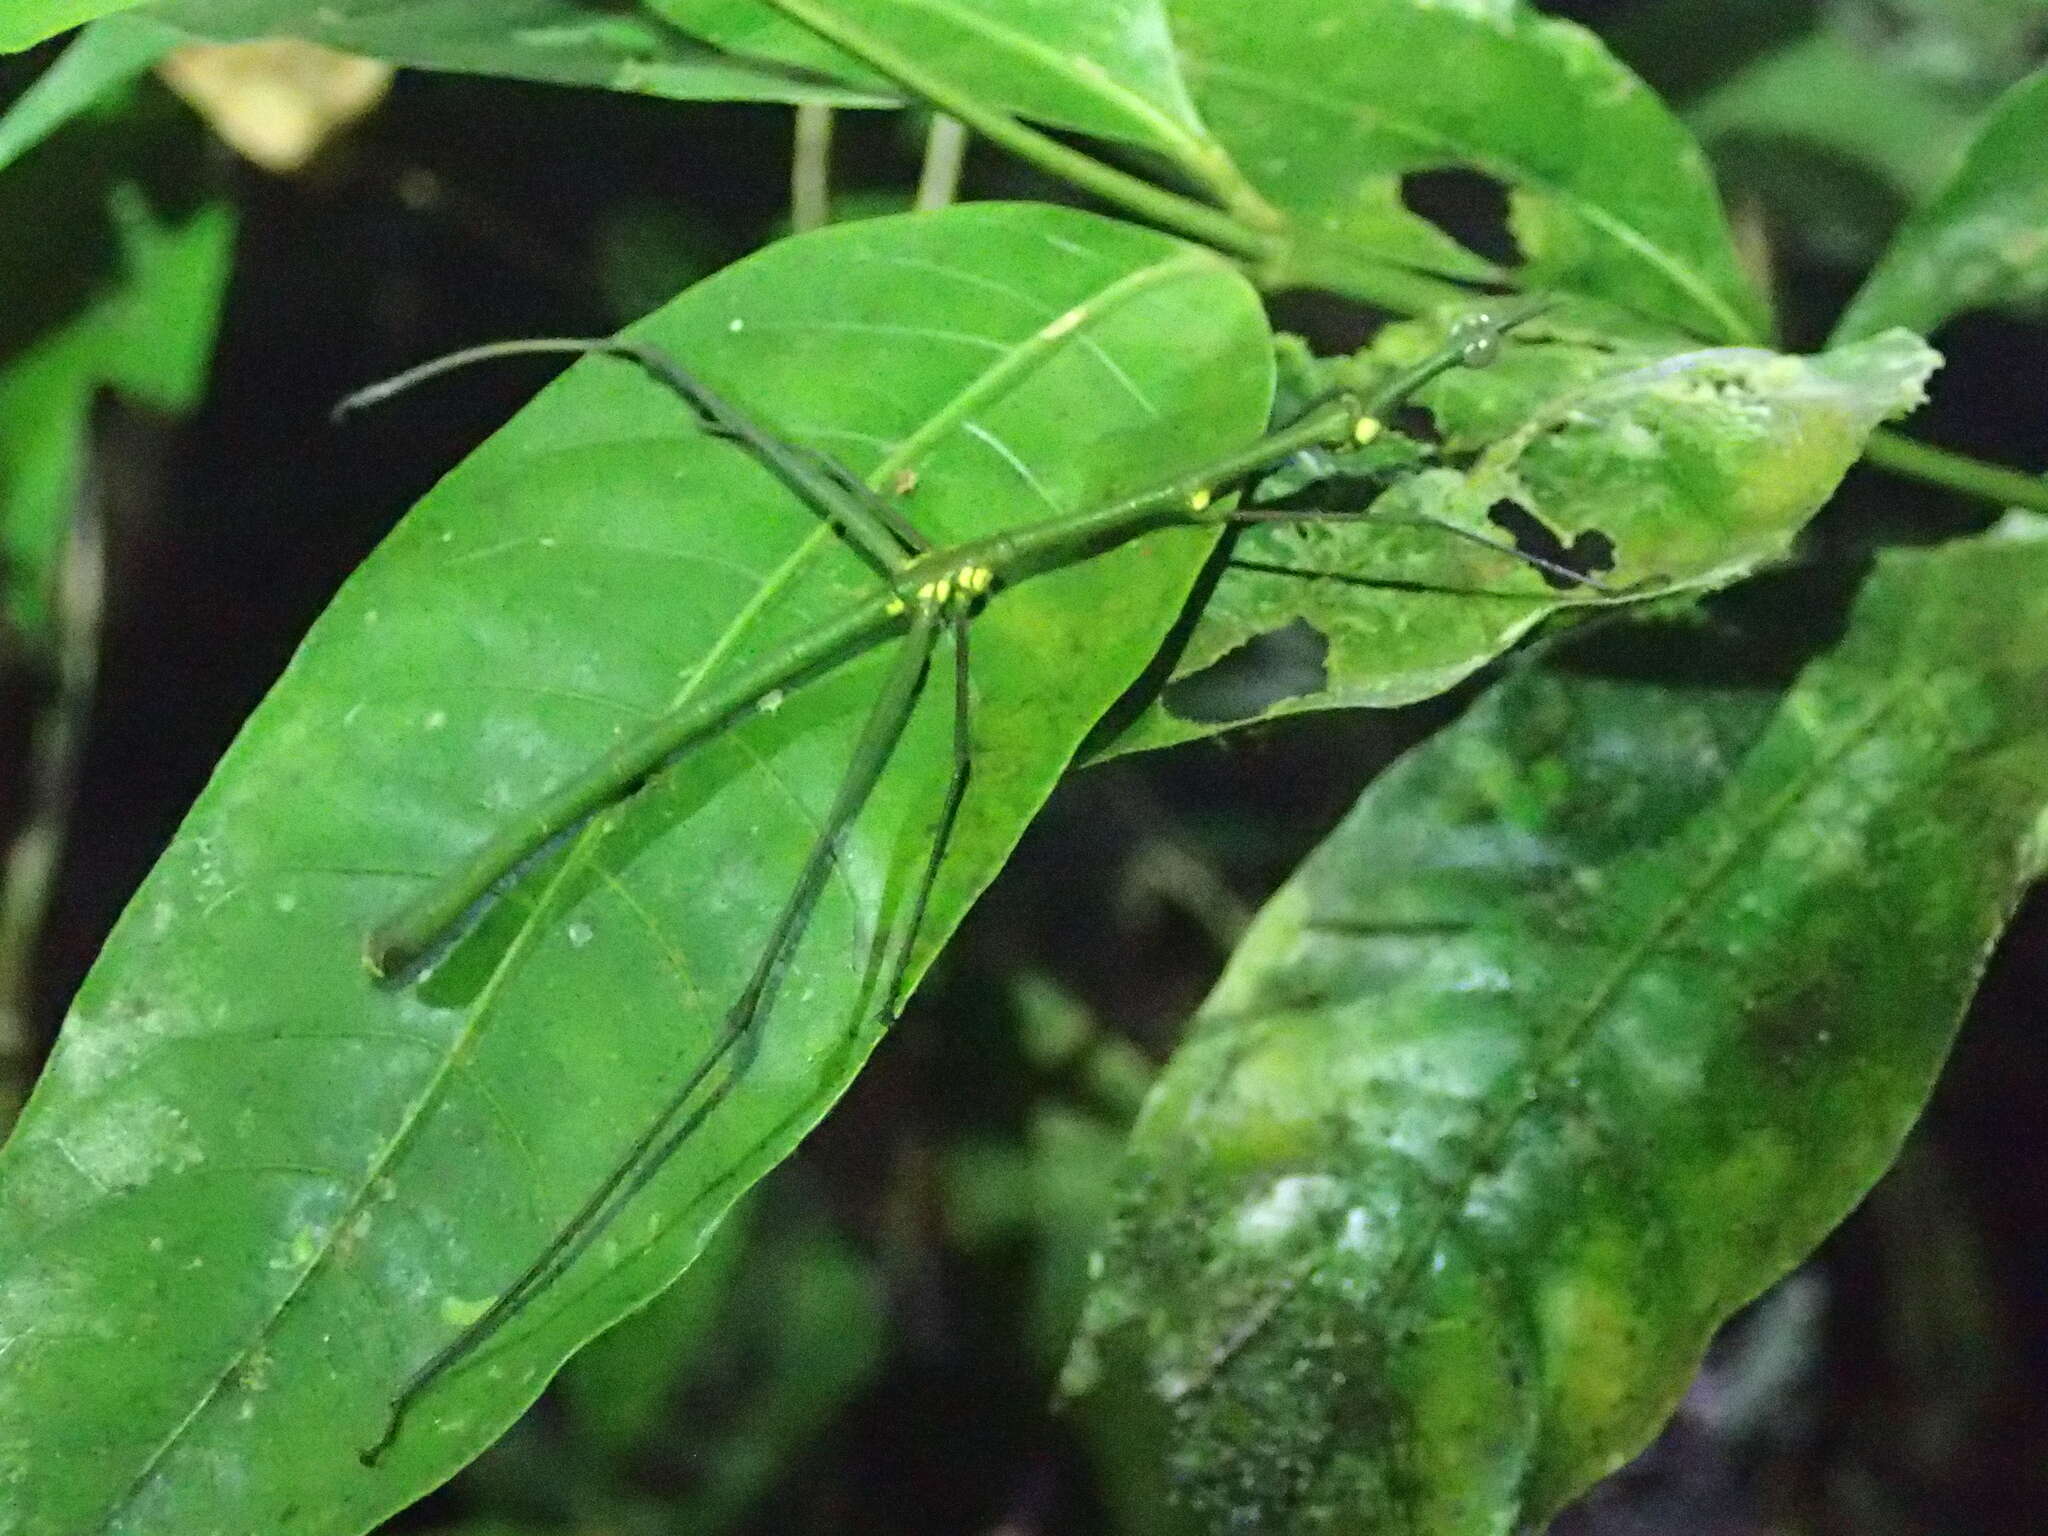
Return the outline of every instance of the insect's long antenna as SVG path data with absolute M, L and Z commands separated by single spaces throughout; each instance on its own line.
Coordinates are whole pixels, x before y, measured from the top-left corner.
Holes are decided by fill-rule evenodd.
M 918 603 L 903 648 L 864 725 L 847 770 L 791 894 L 780 911 L 749 980 L 707 1051 L 576 1213 L 485 1313 L 417 1370 L 393 1400 L 387 1425 L 377 1442 L 360 1454 L 364 1465 L 375 1465 L 395 1442 L 411 1409 L 429 1388 L 492 1340 L 531 1298 L 565 1274 L 633 1198 L 644 1189 L 734 1087 L 756 1049 L 758 1026 L 779 991 L 789 959 L 808 923 L 836 857 L 839 840 L 864 808 L 908 725 L 936 644 L 939 605 Z M 692 1107 L 713 1072 L 730 1061 L 729 1073 Z
M 932 544 L 883 497 L 824 455 L 784 439 L 727 400 L 660 348 L 628 338 L 552 338 L 515 339 L 474 346 L 433 359 L 344 397 L 331 411 L 335 420 L 376 405 L 442 375 L 479 363 L 536 355 L 609 356 L 633 363 L 684 401 L 706 432 L 745 450 L 829 524 L 839 529 L 885 576 L 901 569 L 908 558 L 929 552 Z

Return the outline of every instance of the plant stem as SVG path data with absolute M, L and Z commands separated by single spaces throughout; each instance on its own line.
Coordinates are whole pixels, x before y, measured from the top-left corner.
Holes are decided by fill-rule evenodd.
M 770 5 L 810 31 L 836 45 L 935 108 L 1043 170 L 1146 219 L 1264 267 L 1282 257 L 1287 243 L 1277 231 L 1281 219 L 1219 162 L 1181 160 L 1183 167 L 1200 178 L 1236 209 L 1234 213 L 1168 190 L 1077 150 L 980 101 L 878 37 L 812 0 L 767 0 Z
M 791 178 L 791 228 L 797 234 L 824 228 L 830 221 L 830 188 L 834 109 L 826 105 L 807 103 L 796 106 Z
M 925 157 L 913 205 L 918 212 L 935 211 L 951 205 L 957 198 L 968 140 L 968 130 L 959 118 L 943 113 L 933 113 L 928 134 Z
M 1880 429 L 1871 436 L 1864 456 L 1873 465 L 1898 476 L 1941 487 L 1996 504 L 2048 513 L 2048 479 L 1938 448 L 1894 432 Z

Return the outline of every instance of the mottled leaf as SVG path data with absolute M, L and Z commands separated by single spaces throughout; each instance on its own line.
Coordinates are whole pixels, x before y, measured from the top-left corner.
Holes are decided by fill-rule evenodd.
M 1809 359 L 1735 347 L 1687 351 L 1599 335 L 1561 321 L 1538 320 L 1524 327 L 1492 368 L 1456 370 L 1426 392 L 1448 462 L 1396 483 L 1357 521 L 1258 527 L 1238 541 L 1174 668 L 1175 683 L 1106 750 L 1137 750 L 1211 733 L 1249 719 L 1332 707 L 1401 705 L 1444 692 L 1500 654 L 1544 619 L 1563 610 L 1721 587 L 1778 558 L 1831 494 L 1877 423 L 1912 408 L 1938 358 L 1902 331 Z M 1216 699 L 1218 678 L 1201 675 L 1260 638 L 1303 626 L 1318 649 L 1320 678 L 1289 698 Z M 1377 341 L 1370 362 L 1402 368 L 1444 344 L 1441 322 L 1393 327 Z M 1584 586 L 1431 524 L 1445 524 L 1592 573 L 1603 586 Z
M 1750 341 L 1769 330 L 1765 306 L 1740 270 L 1703 155 L 1669 111 L 1587 31 L 1504 0 L 1357 0 L 1335 7 L 1326 0 L 1170 0 L 1174 31 L 1199 112 L 1248 179 L 1288 216 L 1291 245 L 1277 278 L 1348 288 L 1347 270 L 1362 261 L 1393 262 L 1462 278 L 1506 275 L 1403 205 L 1403 179 L 1416 173 L 1461 167 L 1493 179 L 1511 193 L 1513 233 L 1524 259 L 1513 275 L 1530 287 L 1578 292 L 1630 307 L 1715 341 Z
M 2012 88 L 1995 106 L 1953 177 L 1911 218 L 1851 304 L 1836 331 L 1841 340 L 1855 340 L 1896 325 L 1931 334 L 1956 314 L 1990 306 L 2036 303 L 2048 294 L 2048 68 Z
M 76 1531 L 356 1533 L 449 1475 L 529 1403 L 564 1356 L 674 1278 L 730 1203 L 823 1115 L 879 1037 L 877 944 L 904 923 L 951 765 L 950 690 L 930 689 L 841 853 L 752 1053 L 715 1087 L 696 1132 L 597 1244 L 478 1355 L 423 1397 L 386 1459 L 364 1467 L 397 1390 L 538 1256 L 721 1033 L 838 785 L 894 641 L 763 709 L 552 852 L 417 984 L 373 983 L 360 956 L 365 932 L 519 809 L 701 686 L 761 661 L 877 589 L 870 569 L 738 449 L 698 434 L 679 402 L 629 366 L 598 358 L 579 365 L 442 482 L 347 584 L 232 749 L 103 951 L 0 1167 L 0 1473 L 30 1536 Z M 890 488 L 917 474 L 909 512 L 943 543 L 1093 505 L 1246 445 L 1270 409 L 1271 343 L 1249 285 L 1211 254 L 1126 225 L 1043 206 L 973 205 L 934 215 L 851 224 L 775 245 L 690 291 L 640 329 L 778 426 Z M 1163 533 L 999 595 L 976 625 L 973 785 L 927 918 L 918 969 L 1003 860 L 1088 729 L 1158 646 L 1213 542 L 1194 528 Z
M 1070 1385 L 1146 1405 L 1165 1465 L 1196 1529 L 1474 1536 L 1527 1529 L 1642 1447 L 1684 1389 L 1716 1325 L 1805 1255 L 1882 1173 L 1920 1109 L 1992 941 L 2048 847 L 2048 523 L 2033 519 L 1971 544 L 1883 557 L 1840 642 L 1785 691 L 1697 674 L 1687 688 L 1607 676 L 1524 673 L 1387 775 L 1264 911 L 1145 1108 Z M 1710 637 L 1696 630 L 1674 648 L 1697 671 Z

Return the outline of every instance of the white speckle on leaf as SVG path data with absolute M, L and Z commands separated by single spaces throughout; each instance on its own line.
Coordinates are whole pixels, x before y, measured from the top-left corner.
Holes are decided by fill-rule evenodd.
M 274 899 L 275 909 L 282 914 L 289 914 L 295 911 L 298 905 L 298 896 L 294 893 L 287 891 L 278 893 Z
M 594 936 L 594 931 L 589 923 L 581 921 L 570 922 L 565 931 L 568 941 L 572 948 L 581 949 L 588 945 Z
M 1269 1245 L 1289 1235 L 1303 1222 L 1329 1206 L 1341 1191 L 1337 1181 L 1327 1175 L 1290 1175 L 1276 1180 L 1263 1196 L 1247 1204 L 1239 1213 L 1234 1232 L 1240 1241 L 1261 1246 Z
M 139 1095 L 105 1101 L 84 1118 L 73 1121 L 62 1136 L 61 1151 L 79 1172 L 104 1189 L 133 1188 L 161 1172 L 190 1168 L 204 1161 L 204 1154 L 192 1138 L 190 1123 L 183 1111 L 159 1099 Z
M 430 731 L 436 731 L 445 727 L 448 720 L 447 712 L 437 709 L 428 714 L 425 718 L 425 728 Z
M 736 317 L 729 322 L 728 327 L 729 332 L 737 334 L 744 330 L 744 320 L 740 318 Z

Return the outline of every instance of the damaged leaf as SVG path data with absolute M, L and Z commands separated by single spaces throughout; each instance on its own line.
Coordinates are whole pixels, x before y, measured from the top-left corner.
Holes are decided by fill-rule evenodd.
M 1837 646 L 1782 692 L 1742 678 L 1678 689 L 1614 677 L 1527 672 L 1388 774 L 1263 912 L 1144 1109 L 1068 1387 L 1143 1410 L 1163 1472 L 1193 1530 L 1477 1536 L 1530 1528 L 1642 1447 L 1682 1393 L 1716 1325 L 1800 1260 L 1879 1177 L 1919 1112 L 1992 941 L 2048 848 L 2048 524 L 2032 518 L 1976 542 L 1885 557 Z M 1677 652 L 1695 670 L 1710 640 L 1694 629 Z
M 1440 465 L 1396 482 L 1356 521 L 1257 526 L 1238 540 L 1160 699 L 1105 750 L 1115 752 L 1172 744 L 1254 719 L 1323 708 L 1403 705 L 1449 690 L 1558 611 L 1718 588 L 1784 556 L 1797 533 L 1832 493 L 1876 425 L 1915 406 L 1938 357 L 1902 330 L 1808 359 L 1745 347 L 1674 351 L 1646 340 L 1596 339 L 1565 322 L 1536 321 L 1518 333 L 1491 368 L 1452 371 L 1422 395 L 1440 439 Z M 1203 673 L 1254 639 L 1304 625 L 1323 643 L 1321 685 L 1232 714 L 1206 707 Z M 1391 327 L 1376 343 L 1367 365 L 1398 370 L 1442 344 L 1441 321 Z M 1541 565 L 1477 541 L 1511 546 Z

